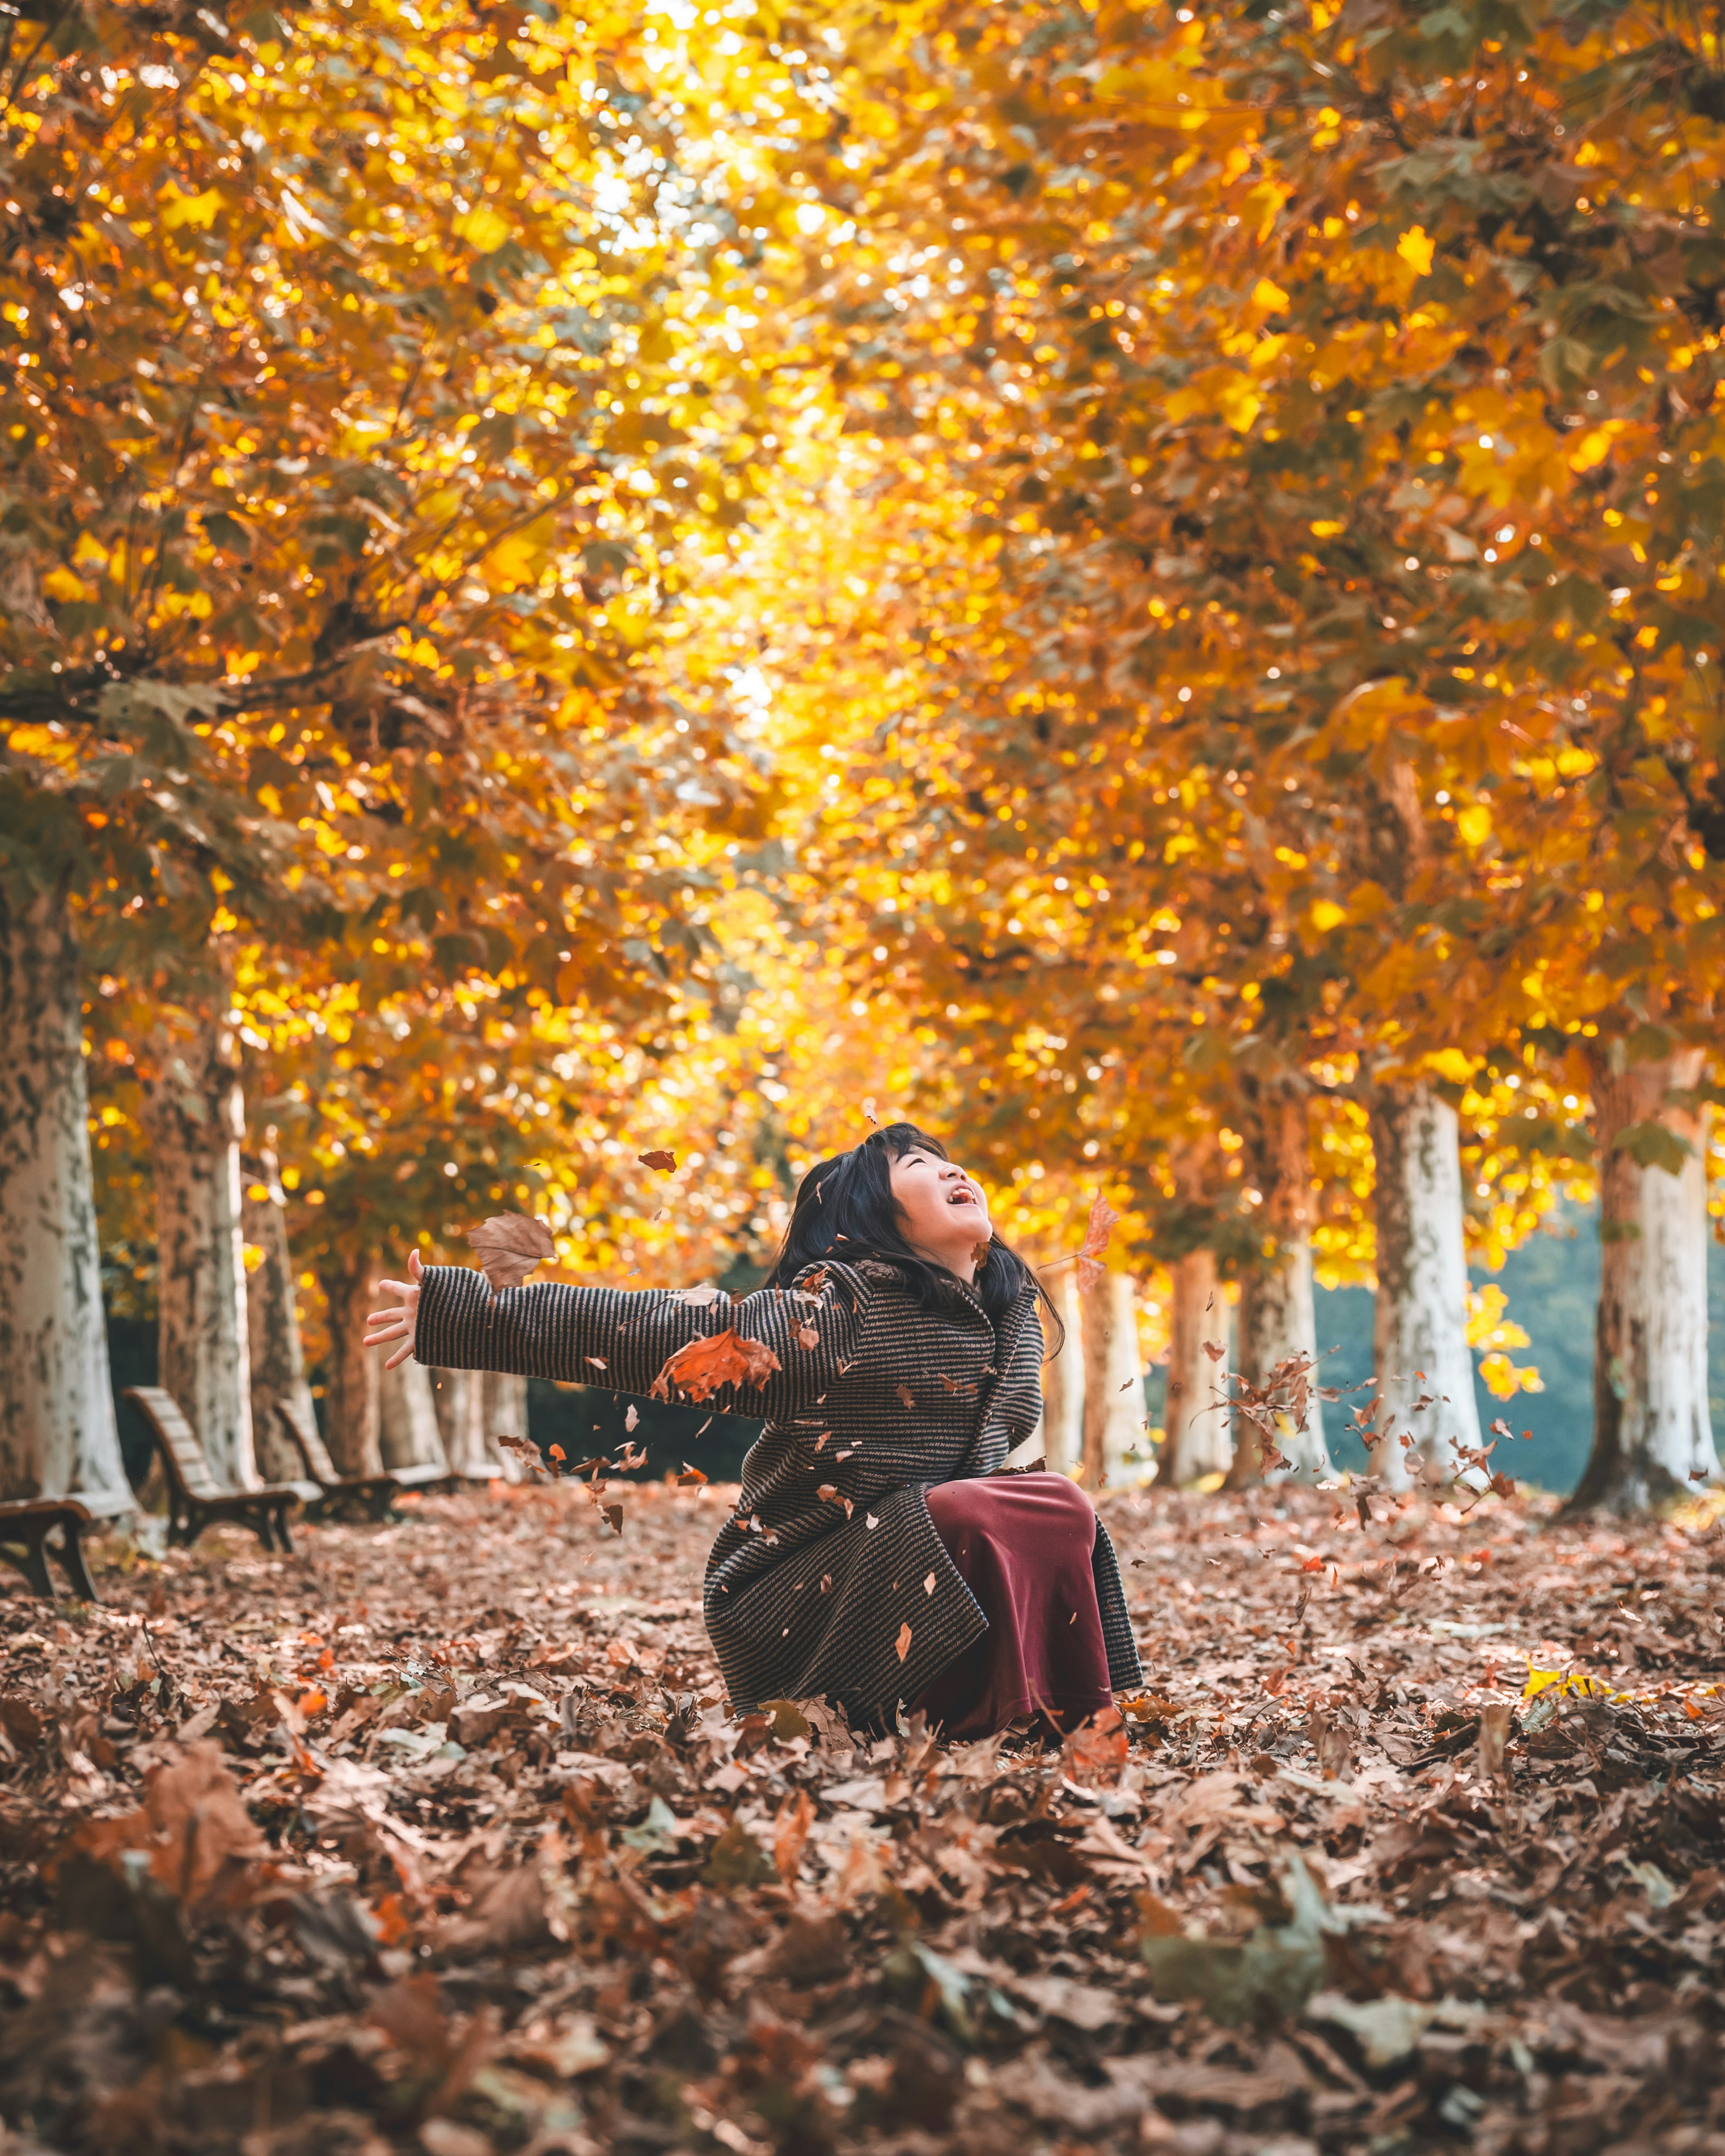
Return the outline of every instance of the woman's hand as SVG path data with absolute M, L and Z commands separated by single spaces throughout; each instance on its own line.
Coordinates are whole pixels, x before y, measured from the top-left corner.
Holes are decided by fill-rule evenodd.
M 393 1369 L 412 1356 L 423 1268 L 417 1248 L 408 1255 L 408 1281 L 383 1280 L 377 1284 L 381 1290 L 401 1298 L 401 1307 L 369 1312 L 362 1345 L 367 1348 L 385 1346 L 398 1339 L 403 1343 L 389 1356 L 384 1368 Z

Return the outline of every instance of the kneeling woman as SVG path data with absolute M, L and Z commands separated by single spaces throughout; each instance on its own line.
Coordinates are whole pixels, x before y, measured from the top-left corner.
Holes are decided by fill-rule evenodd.
M 712 1546 L 703 1588 L 706 1620 L 736 1711 L 774 1698 L 829 1697 L 860 1723 L 920 1709 L 951 1738 L 988 1736 L 1025 1716 L 1070 1728 L 1142 1681 L 1114 1551 L 1088 1499 L 1063 1475 L 997 1471 L 1038 1419 L 1045 1296 L 1025 1264 L 991 1237 L 984 1194 L 937 1143 L 908 1124 L 895 1124 L 812 1169 L 801 1183 L 784 1245 L 768 1283 L 739 1305 L 692 1306 L 676 1293 L 532 1285 L 494 1295 L 479 1272 L 410 1263 L 410 1281 L 382 1283 L 403 1305 L 372 1317 L 367 1344 L 402 1343 L 391 1358 L 603 1385 L 641 1394 L 675 1383 L 679 1362 L 704 1339 L 733 1329 L 763 1374 L 721 1394 L 728 1411 L 767 1418 L 744 1465 L 742 1502 Z

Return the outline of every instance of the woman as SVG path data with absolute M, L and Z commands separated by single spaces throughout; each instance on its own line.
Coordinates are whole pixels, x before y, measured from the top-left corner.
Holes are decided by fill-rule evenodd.
M 855 1722 L 892 1722 L 896 1709 L 921 1710 L 950 1738 L 985 1737 L 1028 1715 L 1070 1728 L 1142 1680 L 1113 1549 L 1087 1498 L 1062 1475 L 998 1471 L 1039 1415 L 1042 1292 L 1027 1266 L 991 1235 L 984 1194 L 925 1133 L 900 1122 L 812 1169 L 800 1185 L 785 1242 L 766 1285 L 740 1303 L 544 1283 L 493 1294 L 478 1271 L 410 1263 L 410 1281 L 382 1283 L 403 1305 L 371 1317 L 367 1345 L 398 1343 L 391 1366 L 413 1353 L 423 1364 L 516 1373 L 665 1397 L 706 1341 L 733 1330 L 756 1367 L 757 1382 L 723 1388 L 726 1411 L 765 1414 L 766 1426 L 744 1463 L 742 1503 L 714 1543 L 704 1582 L 706 1620 L 736 1711 L 774 1698 L 832 1697 Z

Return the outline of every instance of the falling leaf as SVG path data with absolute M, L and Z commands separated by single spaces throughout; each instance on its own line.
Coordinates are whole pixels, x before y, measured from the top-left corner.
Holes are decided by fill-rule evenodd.
M 709 1479 L 703 1472 L 685 1461 L 681 1473 L 677 1479 L 679 1486 L 696 1486 L 706 1484 Z
M 823 1575 L 820 1584 L 820 1591 L 824 1595 L 830 1591 L 833 1584 L 833 1579 L 830 1574 Z
M 977 1241 L 972 1247 L 970 1255 L 973 1265 L 979 1270 L 986 1264 L 992 1248 L 992 1238 L 985 1238 Z
M 726 1291 L 711 1283 L 702 1283 L 694 1287 L 672 1292 L 670 1300 L 692 1309 L 702 1309 L 727 1299 Z
M 877 1517 L 870 1513 L 865 1515 L 866 1525 L 869 1529 L 872 1529 L 879 1526 L 879 1520 Z
M 1078 1270 L 1081 1287 L 1091 1289 L 1101 1277 L 1106 1269 L 1098 1262 L 1107 1247 L 1112 1228 L 1121 1217 L 1100 1192 L 1092 1202 L 1081 1250 L 1078 1255 Z
M 874 1098 L 870 1096 L 864 1099 L 861 1105 L 864 1115 L 870 1124 L 878 1127 L 880 1120 L 876 1111 L 876 1105 Z
M 820 1502 L 839 1503 L 843 1502 L 835 1486 L 829 1484 L 822 1484 L 817 1487 L 816 1496 Z
M 638 1409 L 634 1403 L 630 1402 L 627 1407 L 624 1419 L 626 1432 L 632 1433 L 638 1427 L 639 1420 Z
M 896 1643 L 896 1656 L 902 1665 L 906 1658 L 912 1639 L 912 1629 L 907 1621 L 901 1624 Z
M 932 1571 L 926 1578 L 923 1584 L 925 1594 L 931 1596 L 935 1593 L 937 1584 L 936 1574 Z
M 908 1387 L 901 1384 L 896 1388 L 896 1396 L 906 1409 L 914 1409 L 916 1404 L 915 1397 Z
M 608 1368 L 608 1363 L 604 1358 L 589 1355 L 584 1358 L 591 1366 L 601 1371 L 605 1371 Z
M 655 1170 L 674 1171 L 677 1164 L 675 1153 L 666 1150 L 656 1149 L 644 1152 L 637 1157 L 640 1164 Z
M 794 1336 L 798 1345 L 806 1349 L 813 1349 L 819 1344 L 819 1334 L 813 1326 L 805 1325 L 798 1327 Z
M 669 1358 L 650 1389 L 652 1398 L 669 1401 L 673 1385 L 681 1390 L 691 1402 L 704 1401 L 722 1385 L 734 1383 L 757 1387 L 782 1367 L 777 1356 L 765 1342 L 741 1337 L 733 1328 L 717 1334 L 688 1342 Z
M 818 1299 L 824 1295 L 829 1275 L 825 1268 L 819 1268 L 804 1276 L 799 1285 L 799 1291 L 804 1295 Z
M 492 1217 L 469 1231 L 466 1239 L 479 1260 L 480 1267 L 494 1293 L 519 1287 L 536 1266 L 555 1256 L 555 1244 L 551 1231 L 543 1222 L 515 1213 Z

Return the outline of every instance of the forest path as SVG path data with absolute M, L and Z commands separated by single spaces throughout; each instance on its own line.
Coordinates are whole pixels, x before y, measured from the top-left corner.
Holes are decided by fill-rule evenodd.
M 1149 1679 L 1125 1729 L 1088 1732 L 1052 1757 L 893 1739 L 855 1753 L 820 1712 L 726 1721 L 699 1612 L 699 1569 L 730 1492 L 628 1486 L 620 1537 L 567 1485 L 418 1501 L 397 1526 L 309 1526 L 288 1559 L 213 1534 L 159 1566 L 97 1547 L 100 1609 L 0 1598 L 5 1681 L 0 1839 L 0 2112 L 56 2150 L 301 2152 L 806 2151 L 1168 2145 L 1199 2156 L 1440 2147 L 1720 2148 L 1725 1727 L 1717 1600 L 1725 1539 L 1703 1506 L 1683 1525 L 1565 1523 L 1543 1502 L 1356 1510 L 1345 1492 L 1106 1496 Z M 1602 1690 L 1526 1691 L 1531 1670 L 1579 1672 Z

